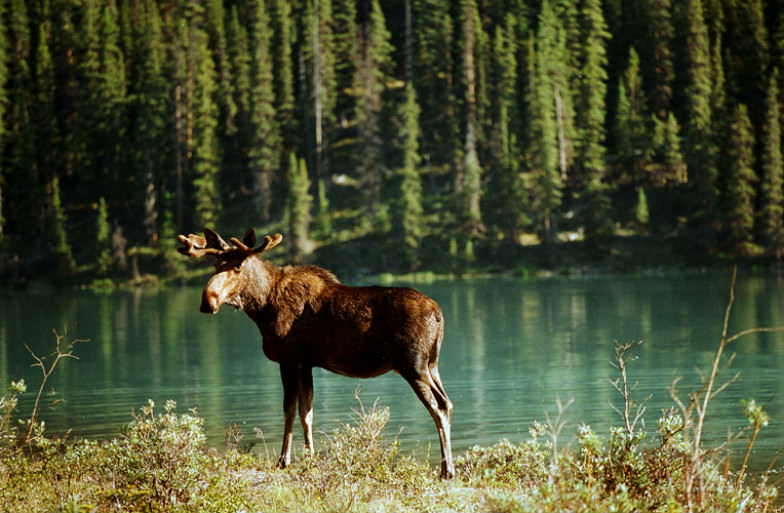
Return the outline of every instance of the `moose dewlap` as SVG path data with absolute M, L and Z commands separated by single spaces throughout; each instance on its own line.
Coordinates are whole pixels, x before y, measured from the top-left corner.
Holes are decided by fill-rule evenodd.
M 244 311 L 257 325 L 263 338 L 263 352 L 271 360 L 279 363 L 284 393 L 284 436 L 278 466 L 283 467 L 289 464 L 294 420 L 298 408 L 307 452 L 312 452 L 313 391 L 312 368 L 319 367 L 347 376 L 364 378 L 378 376 L 393 369 L 409 383 L 434 420 L 441 445 L 441 476 L 448 479 L 454 475 L 450 437 L 452 405 L 441 382 L 438 371 L 438 358 L 444 331 L 442 311 L 435 301 L 416 290 L 400 287 L 355 287 L 343 285 L 331 272 L 316 266 L 278 266 L 258 256 L 278 245 L 283 239 L 281 234 L 267 235 L 257 248 L 254 229 L 247 230 L 242 240 L 233 237 L 228 244 L 213 230 L 205 229 L 204 235 L 179 235 L 178 240 L 183 244 L 177 251 L 191 257 L 211 256 L 215 258 L 215 272 L 204 288 L 200 309 L 204 313 L 216 314 L 223 303 Z

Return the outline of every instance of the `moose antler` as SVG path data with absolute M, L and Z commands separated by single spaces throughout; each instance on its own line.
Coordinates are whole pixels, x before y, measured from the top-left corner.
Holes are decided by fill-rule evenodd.
M 251 227 L 245 234 L 242 241 L 234 237 L 230 239 L 233 245 L 250 255 L 259 254 L 276 246 L 281 242 L 283 238 L 282 234 L 278 233 L 272 236 L 266 235 L 261 245 L 255 249 L 254 247 L 256 240 L 255 232 Z
M 236 248 L 244 252 L 248 256 L 259 254 L 276 246 L 282 241 L 283 237 L 280 233 L 271 236 L 266 235 L 263 242 L 256 248 L 252 248 L 256 243 L 256 238 L 255 231 L 251 228 L 245 234 L 242 241 L 232 236 L 230 240 L 234 247 L 225 242 L 217 232 L 205 227 L 204 236 L 189 234 L 187 237 L 183 235 L 178 236 L 178 241 L 184 245 L 177 248 L 181 254 L 192 257 L 201 257 L 209 255 L 217 258 L 228 251 Z
M 218 257 L 231 247 L 213 230 L 206 228 L 204 237 L 190 233 L 187 237 L 183 235 L 178 235 L 178 241 L 185 245 L 177 248 L 181 254 L 192 257 L 202 257 L 208 255 Z

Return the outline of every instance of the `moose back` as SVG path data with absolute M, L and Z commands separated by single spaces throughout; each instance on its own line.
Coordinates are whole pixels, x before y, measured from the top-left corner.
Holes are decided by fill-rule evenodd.
M 278 466 L 289 466 L 294 422 L 298 410 L 304 434 L 306 452 L 312 453 L 313 391 L 312 367 L 320 367 L 345 376 L 364 378 L 378 376 L 393 369 L 408 382 L 435 422 L 441 446 L 441 476 L 448 479 L 454 475 L 450 439 L 452 404 L 445 391 L 438 372 L 438 358 L 444 332 L 444 322 L 441 310 L 435 301 L 414 289 L 399 287 L 355 287 L 343 285 L 332 273 L 318 266 L 278 266 L 258 256 L 281 243 L 283 235 L 266 236 L 257 248 L 255 232 L 249 229 L 241 240 L 232 237 L 229 244 L 213 230 L 205 229 L 203 237 L 198 235 L 179 236 L 179 252 L 190 257 L 215 257 L 215 272 L 204 288 L 200 309 L 202 313 L 216 314 L 223 303 L 242 310 L 257 324 L 263 338 L 263 351 L 268 358 L 279 363 L 284 395 L 284 434 Z

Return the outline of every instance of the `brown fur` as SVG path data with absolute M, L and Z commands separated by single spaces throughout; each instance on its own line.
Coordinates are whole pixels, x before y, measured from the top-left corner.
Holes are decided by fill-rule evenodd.
M 450 434 L 452 405 L 445 392 L 438 373 L 438 356 L 443 336 L 443 315 L 437 303 L 415 289 L 394 287 L 352 287 L 341 284 L 331 272 L 316 266 L 287 266 L 282 268 L 253 256 L 280 243 L 280 236 L 273 240 L 268 235 L 264 247 L 251 250 L 256 237 L 250 230 L 245 237 L 246 245 L 233 238 L 234 247 L 229 246 L 213 232 L 205 232 L 206 240 L 219 240 L 221 251 L 212 250 L 199 236 L 179 237 L 187 247 L 180 251 L 195 257 L 210 254 L 217 258 L 216 271 L 204 289 L 201 312 L 216 313 L 223 302 L 243 310 L 257 325 L 263 337 L 263 351 L 268 358 L 280 364 L 284 393 L 284 437 L 279 464 L 282 468 L 289 464 L 293 423 L 298 405 L 307 451 L 312 449 L 312 367 L 320 367 L 347 376 L 364 378 L 377 376 L 394 369 L 406 380 L 433 417 L 440 439 L 442 456 L 441 477 L 452 477 L 454 473 L 451 451 Z

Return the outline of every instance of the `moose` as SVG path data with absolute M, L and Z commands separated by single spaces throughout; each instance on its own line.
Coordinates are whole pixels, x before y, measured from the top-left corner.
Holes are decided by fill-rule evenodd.
M 215 271 L 203 289 L 200 312 L 215 315 L 223 303 L 245 312 L 257 324 L 263 339 L 263 351 L 266 357 L 279 364 L 283 389 L 284 433 L 278 465 L 282 469 L 290 464 L 294 422 L 298 407 L 306 454 L 312 454 L 313 390 L 312 368 L 319 367 L 348 377 L 370 378 L 395 370 L 408 382 L 435 422 L 441 446 L 441 478 L 454 477 L 450 438 L 452 405 L 443 387 L 438 370 L 438 358 L 444 332 L 444 321 L 441 309 L 434 300 L 415 290 L 403 287 L 357 287 L 344 285 L 328 270 L 314 265 L 278 266 L 257 256 L 281 244 L 282 234 L 266 235 L 257 248 L 255 231 L 249 228 L 242 240 L 232 237 L 229 245 L 216 231 L 206 228 L 203 235 L 179 235 L 179 252 L 190 257 L 215 257 Z

